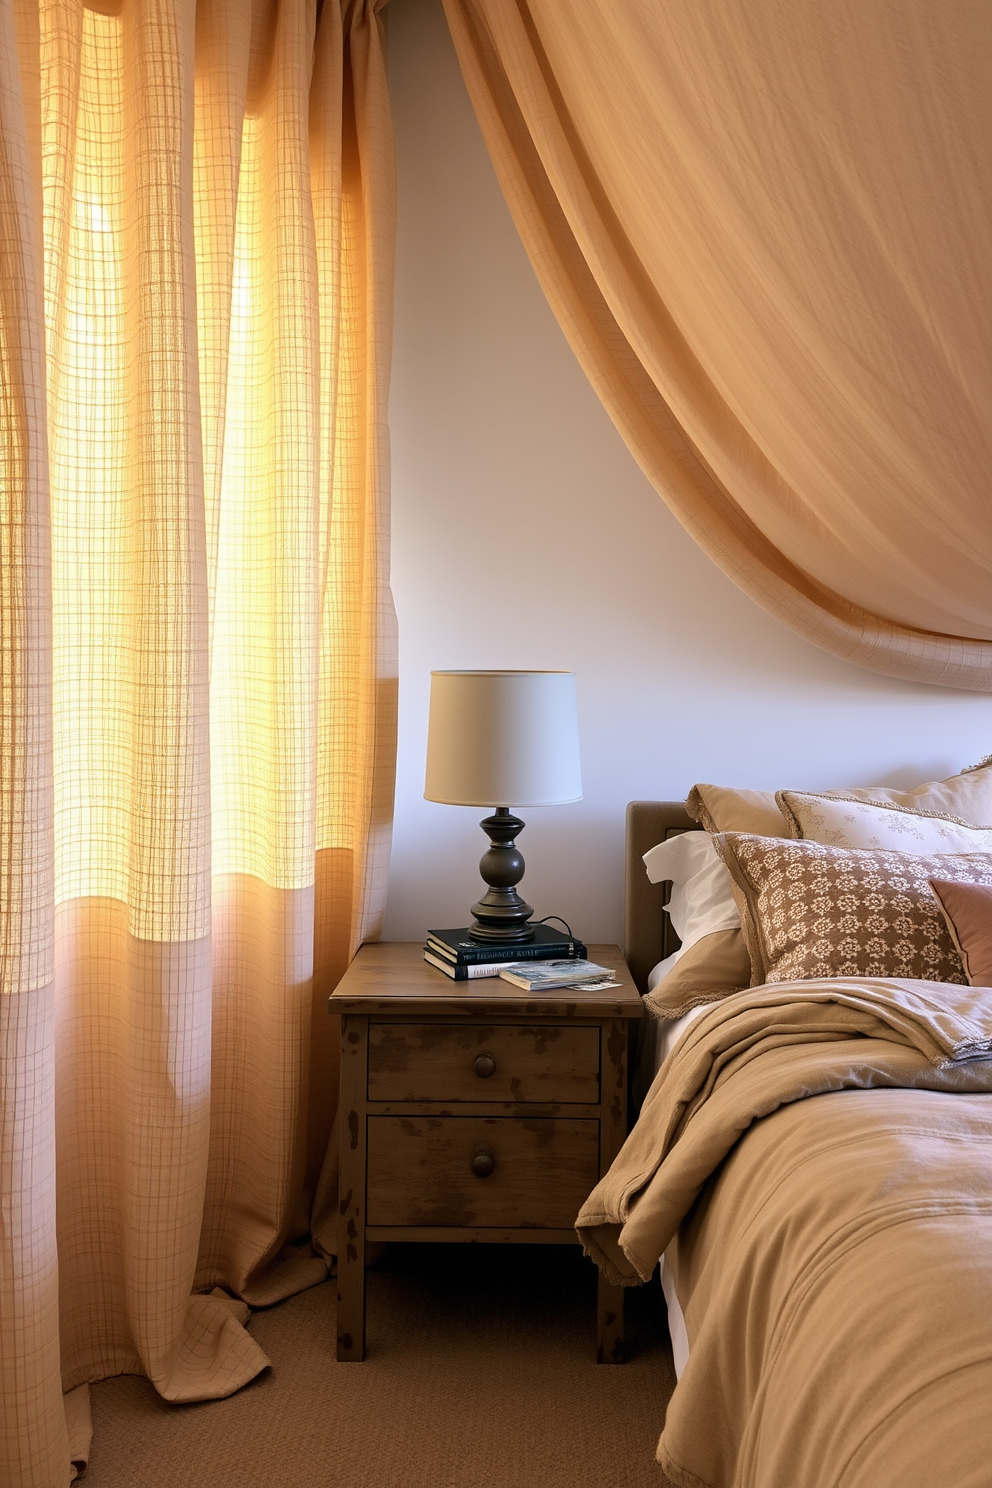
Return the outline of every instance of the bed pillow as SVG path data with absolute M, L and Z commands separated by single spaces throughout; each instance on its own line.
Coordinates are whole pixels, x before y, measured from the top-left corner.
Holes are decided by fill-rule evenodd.
M 691 789 L 686 801 L 686 809 L 689 815 L 710 833 L 737 831 L 766 836 L 781 836 L 787 834 L 787 828 L 773 791 L 757 791 L 703 784 L 695 784 Z
M 861 800 L 904 807 L 908 810 L 955 818 L 973 826 L 992 826 L 992 755 L 945 780 L 927 782 L 909 791 L 880 787 L 867 787 L 854 790 L 838 790 L 827 793 L 840 800 Z
M 992 755 L 977 764 L 945 780 L 927 782 L 909 791 L 901 791 L 886 787 L 865 787 L 824 793 L 836 799 L 864 801 L 901 806 L 911 811 L 928 812 L 957 818 L 971 825 L 992 826 Z M 773 792 L 745 790 L 697 783 L 690 792 L 685 805 L 689 814 L 709 832 L 744 832 L 766 836 L 781 836 L 789 833 Z
M 793 837 L 840 847 L 861 849 L 878 848 L 917 853 L 992 852 L 992 828 L 969 825 L 957 818 L 914 810 L 892 803 L 877 803 L 852 798 L 844 799 L 829 793 L 782 791 L 775 796 Z
M 712 932 L 739 929 L 740 921 L 730 876 L 707 832 L 687 831 L 676 834 L 649 850 L 643 858 L 649 882 L 671 881 L 673 887 L 670 901 L 665 907 L 684 950 Z
M 983 884 L 963 883 L 936 879 L 931 879 L 931 886 L 938 900 L 946 925 L 961 959 L 968 982 L 971 986 L 992 987 L 992 887 Z
M 965 980 L 963 966 L 928 880 L 992 884 L 992 853 L 919 855 L 880 849 L 845 849 L 803 840 L 777 840 L 746 834 L 719 834 L 714 840 L 735 882 L 745 940 L 752 964 L 752 984 L 842 976 L 895 977 L 960 983 Z
M 750 985 L 750 957 L 744 942 L 732 879 L 707 832 L 689 831 L 676 834 L 647 852 L 643 858 L 650 882 L 672 882 L 671 900 L 665 908 L 683 945 L 665 964 L 662 976 L 651 987 L 652 973 L 645 1005 L 659 1017 L 677 1019 L 691 1008 L 721 998 Z
M 720 1000 L 749 986 L 751 982 L 751 959 L 740 928 L 713 932 L 705 936 L 675 958 L 670 958 L 670 968 L 643 1000 L 646 1007 L 657 1016 L 667 1019 L 678 1019 L 696 1006 Z

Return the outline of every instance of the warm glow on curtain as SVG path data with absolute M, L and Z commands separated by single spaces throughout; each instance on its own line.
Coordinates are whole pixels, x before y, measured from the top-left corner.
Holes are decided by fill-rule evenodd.
M 195 347 L 186 337 L 181 230 L 148 246 L 165 261 L 155 283 L 135 284 L 128 239 L 153 227 L 134 219 L 125 146 L 127 124 L 121 18 L 80 9 L 75 15 L 78 66 L 68 78 L 67 58 L 51 58 L 43 95 L 42 140 L 45 197 L 46 307 L 52 568 L 56 903 L 101 895 L 127 905 L 130 933 L 151 941 L 192 941 L 209 932 L 209 798 L 202 757 L 206 747 L 204 599 L 195 592 L 203 558 L 188 481 L 196 481 L 195 407 L 183 382 Z M 141 290 L 155 298 L 154 307 L 140 304 Z
M 240 1387 L 267 1362 L 242 1326 L 246 1302 L 266 1304 L 326 1275 L 335 1167 L 321 1171 L 336 1100 L 336 1049 L 325 998 L 361 940 L 375 935 L 384 897 L 392 766 L 394 624 L 386 579 L 387 395 L 394 191 L 379 0 L 273 0 L 256 6 L 225 0 L 0 0 L 0 667 L 0 1058 L 2 1062 L 0 1293 L 0 1480 L 14 1488 L 61 1488 L 86 1450 L 85 1382 L 126 1370 L 146 1374 L 169 1401 L 218 1398 Z
M 826 5 L 763 0 L 443 0 L 466 81 L 511 210 L 550 303 L 605 405 L 639 461 L 680 520 L 725 572 L 767 610 L 822 647 L 877 672 L 977 690 L 992 689 L 992 525 L 988 477 L 992 440 L 992 220 L 988 155 L 992 116 L 992 8 L 966 0 Z

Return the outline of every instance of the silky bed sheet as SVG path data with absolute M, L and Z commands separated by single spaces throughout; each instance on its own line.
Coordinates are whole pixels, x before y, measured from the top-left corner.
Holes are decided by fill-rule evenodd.
M 654 1086 L 623 1152 L 582 1209 L 578 1224 L 586 1248 L 614 1279 L 629 1284 L 648 1277 L 666 1247 L 693 1348 L 670 1405 L 657 1456 L 672 1482 L 683 1488 L 905 1488 L 987 1488 L 992 1447 L 992 1266 L 992 990 L 944 984 L 834 979 L 757 988 L 728 998 L 692 1023 Z

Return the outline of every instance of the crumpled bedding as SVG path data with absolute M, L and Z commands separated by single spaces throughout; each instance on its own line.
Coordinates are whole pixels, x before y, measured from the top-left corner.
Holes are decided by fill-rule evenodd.
M 647 1280 L 667 1246 L 691 1343 L 690 1358 L 670 1405 L 657 1456 L 670 1480 L 686 1488 L 989 1488 L 992 1470 L 992 989 L 877 979 L 830 979 L 753 988 L 720 1002 L 692 1025 L 653 1085 L 629 1140 L 578 1216 L 577 1229 L 586 1249 L 615 1282 Z

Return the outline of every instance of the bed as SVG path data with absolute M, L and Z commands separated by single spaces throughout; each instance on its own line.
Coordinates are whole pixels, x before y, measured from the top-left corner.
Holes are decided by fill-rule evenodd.
M 614 1281 L 633 1286 L 650 1278 L 661 1260 L 679 1380 L 667 1413 L 657 1458 L 677 1488 L 989 1488 L 992 1471 L 992 991 L 977 982 L 967 952 L 939 898 L 940 884 L 971 897 L 970 907 L 992 924 L 992 815 L 992 769 L 983 761 L 985 775 L 947 802 L 937 791 L 900 805 L 895 792 L 862 792 L 843 800 L 840 834 L 882 830 L 882 848 L 822 845 L 813 836 L 838 837 L 836 800 L 799 801 L 808 837 L 791 821 L 778 838 L 708 831 L 734 872 L 734 894 L 747 928 L 749 905 L 739 886 L 755 880 L 778 916 L 812 863 L 819 916 L 800 921 L 786 953 L 767 932 L 759 947 L 766 980 L 684 1006 L 660 1025 L 662 1047 L 640 1049 L 643 1107 L 624 1149 L 579 1214 L 578 1230 L 588 1252 Z M 897 872 L 897 976 L 851 972 L 850 952 L 842 975 L 813 975 L 826 876 L 838 873 L 850 940 L 851 873 L 864 873 Z M 681 949 L 665 905 L 672 884 L 647 881 L 642 859 L 655 845 L 703 828 L 680 803 L 634 802 L 628 810 L 626 959 L 650 1004 L 651 970 Z M 864 952 L 878 910 L 861 886 L 858 954 L 870 973 L 893 966 Z

